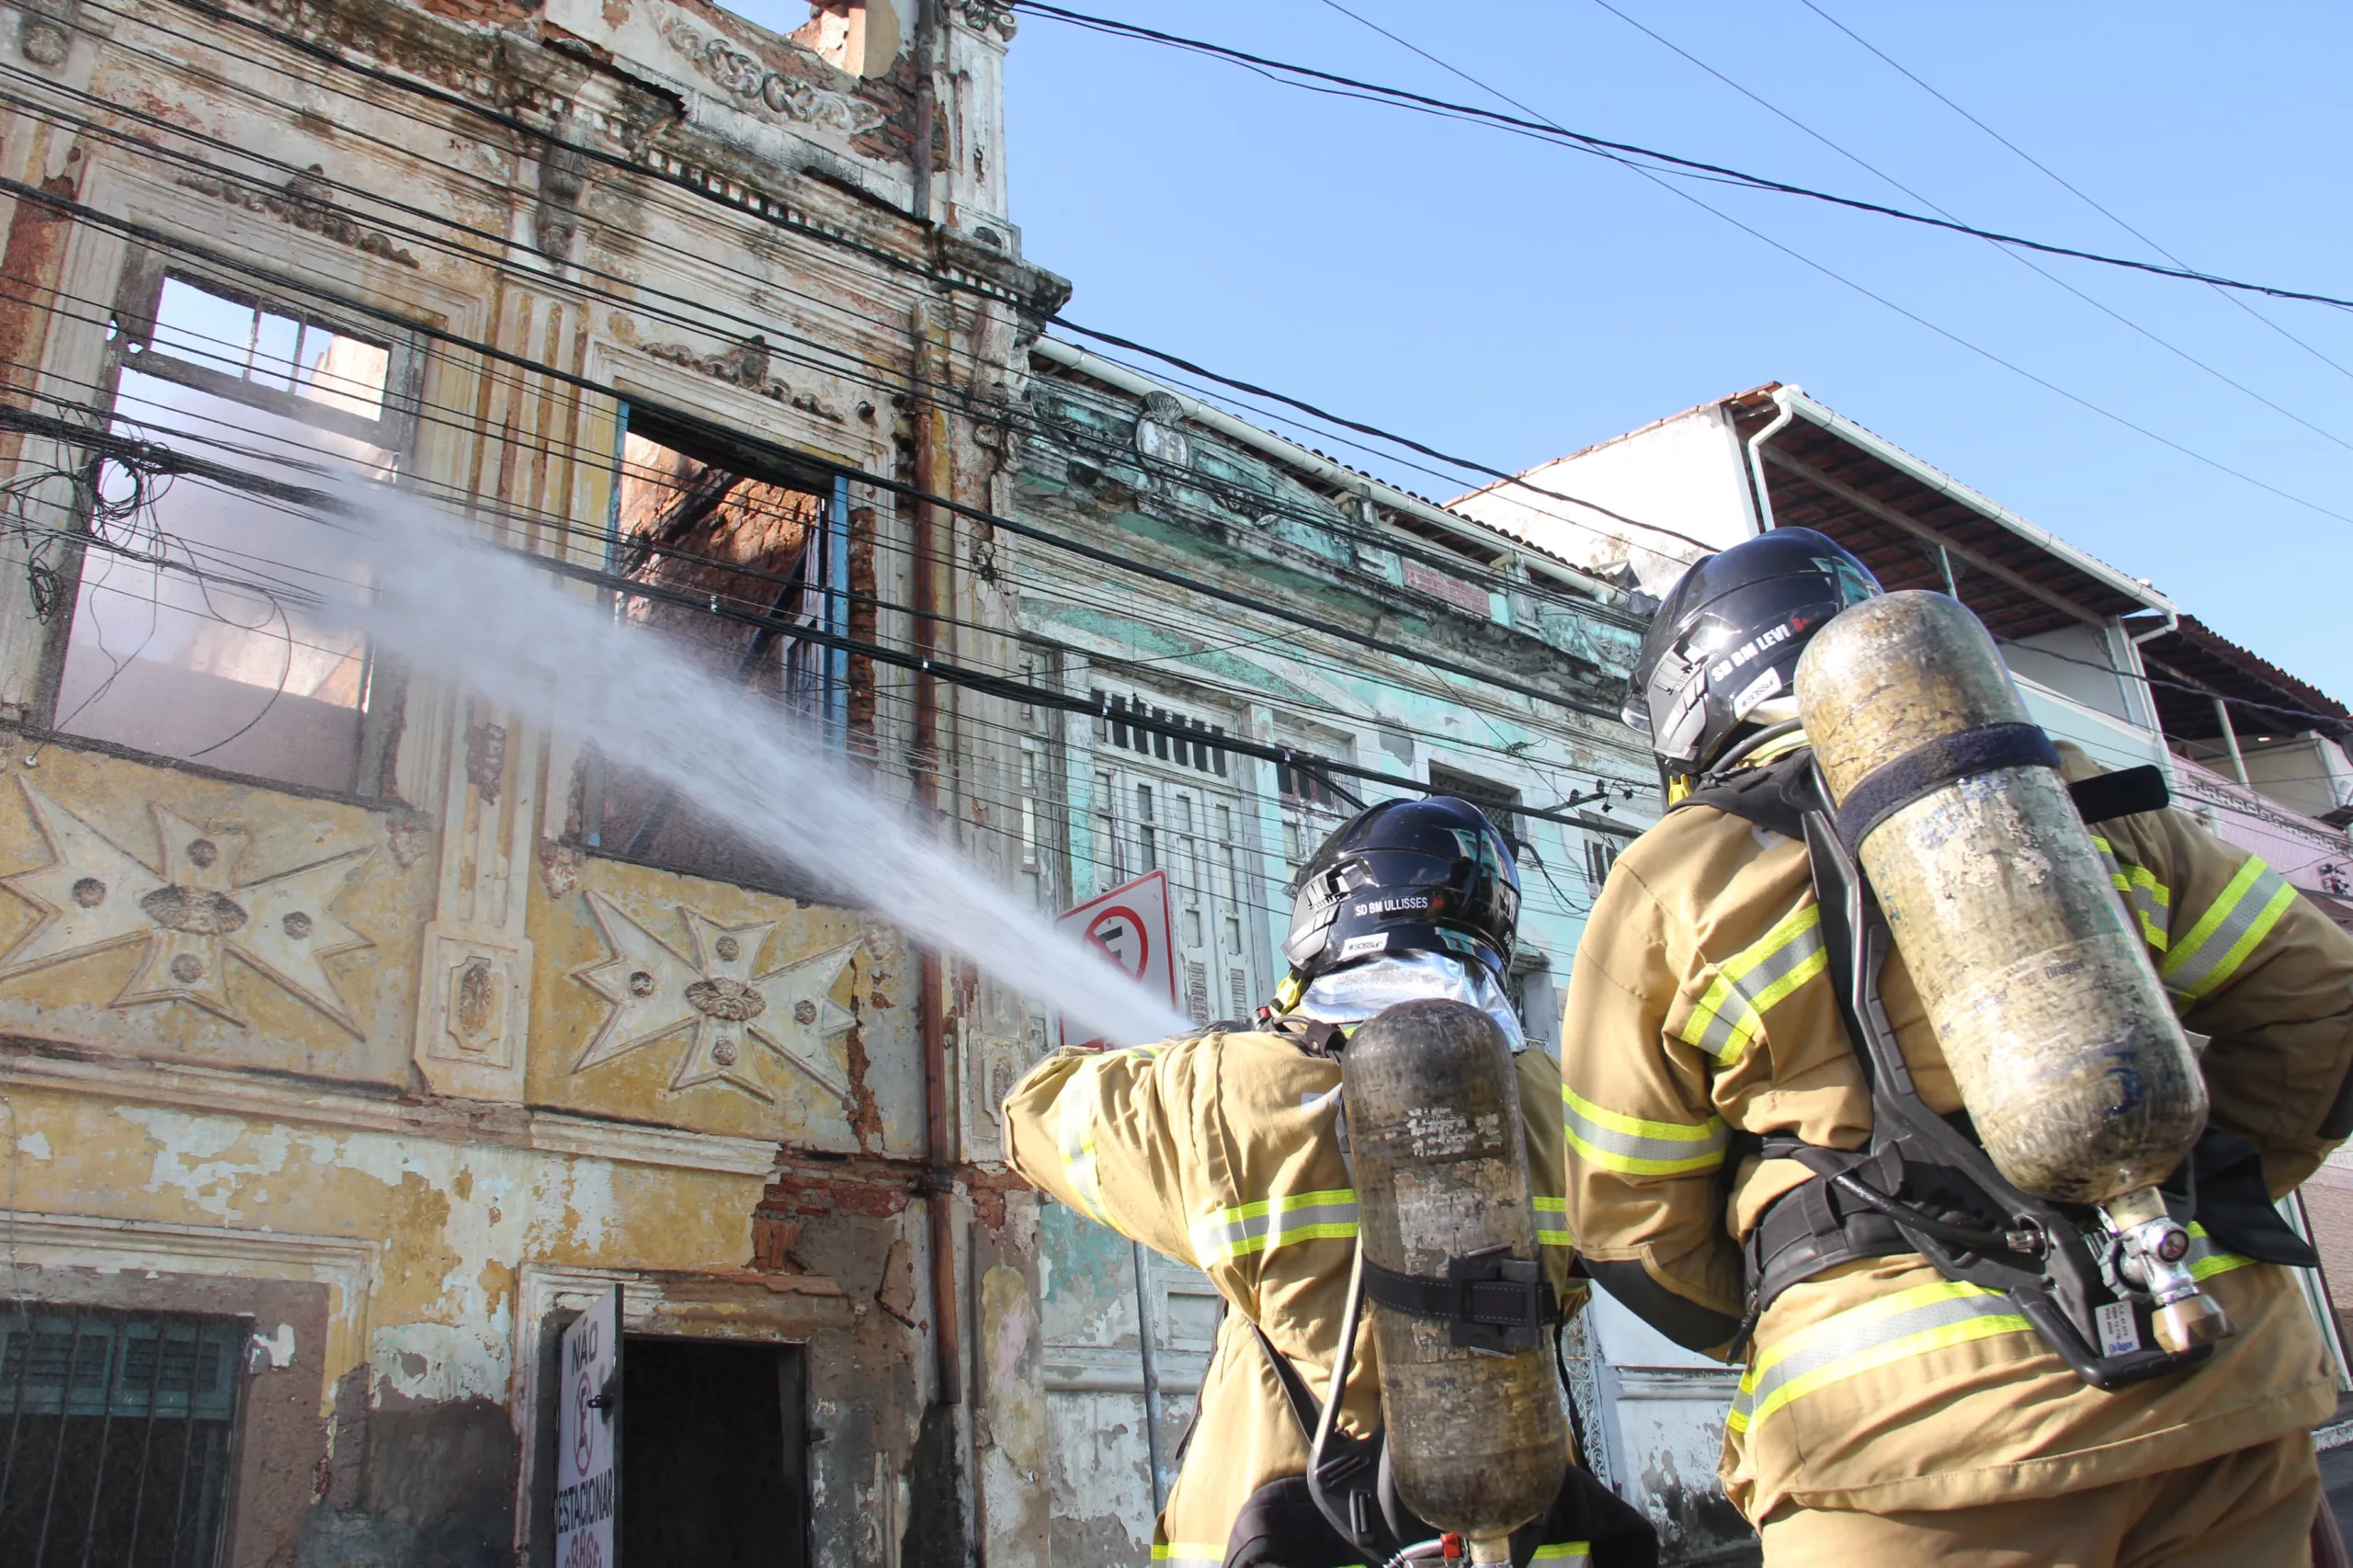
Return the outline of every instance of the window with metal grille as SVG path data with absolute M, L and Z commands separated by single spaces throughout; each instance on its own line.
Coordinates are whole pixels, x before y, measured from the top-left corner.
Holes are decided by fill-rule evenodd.
M 1222 744 L 1228 732 L 1222 727 L 1149 703 L 1142 695 L 1108 697 L 1098 689 L 1091 694 L 1097 710 L 1096 738 L 1133 752 L 1224 778 L 1227 755 Z
M 249 1319 L 31 1304 L 0 1308 L 0 1562 L 19 1568 L 105 1564 L 127 1568 L 213 1568 L 220 1557 L 231 1482 L 244 1348 L 252 1332 Z

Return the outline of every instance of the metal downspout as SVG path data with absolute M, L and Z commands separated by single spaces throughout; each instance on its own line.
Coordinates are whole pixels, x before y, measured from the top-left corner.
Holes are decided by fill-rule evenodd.
M 2243 787 L 2252 788 L 2234 727 L 2223 699 L 2218 696 L 2211 700 L 2237 782 Z
M 1155 1517 L 1165 1510 L 1166 1503 L 1166 1481 L 1161 1437 L 1163 1413 L 1162 1388 L 1157 1368 L 1152 1320 L 1147 1256 L 1141 1243 L 1131 1241 L 1139 1313 L 1138 1342 L 1145 1409 L 1145 1435 L 1153 1499 Z
M 938 949 L 925 949 L 919 962 L 919 1003 L 926 1116 L 926 1167 L 923 1182 L 928 1224 L 935 1351 L 935 1399 L 941 1405 L 961 1403 L 961 1322 L 950 1202 L 953 1186 L 944 962 Z M 940 830 L 940 756 L 938 743 L 938 682 L 927 664 L 938 652 L 942 587 L 941 508 L 924 500 L 915 506 L 910 577 L 915 651 L 924 662 L 914 680 L 911 770 L 914 795 L 931 831 Z M 918 301 L 910 318 L 915 344 L 914 397 L 910 400 L 915 489 L 926 495 L 939 495 L 954 475 L 945 419 L 932 391 L 948 360 L 937 305 Z
M 1770 394 L 1777 410 L 1775 417 L 1748 439 L 1745 449 L 1755 502 L 1755 514 L 1759 533 L 1771 530 L 1774 524 L 1763 452 L 1764 445 L 1797 417 L 1792 399 L 1802 394 L 1802 388 L 1795 384 L 1777 385 Z

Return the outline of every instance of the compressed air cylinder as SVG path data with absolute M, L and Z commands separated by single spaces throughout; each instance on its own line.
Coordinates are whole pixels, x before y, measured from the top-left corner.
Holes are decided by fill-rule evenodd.
M 2108 870 L 2055 768 L 2029 764 L 1974 773 L 1940 785 L 1888 815 L 1860 840 L 1859 856 L 1979 1138 L 2001 1174 L 2021 1189 L 2059 1201 L 2099 1204 L 2161 1181 L 2188 1153 L 2204 1126 L 2207 1106 L 2202 1078 L 2139 936 L 2130 926 Z M 1872 598 L 1839 613 L 1813 639 L 1794 679 L 1802 722 L 1835 802 L 1885 793 L 1882 769 L 1936 743 L 1944 756 L 1967 748 L 1953 737 L 2030 722 L 1986 631 L 1966 608 L 1943 594 L 1911 591 Z
M 1451 1261 L 1501 1246 L 1506 1257 L 1541 1269 L 1514 1062 L 1508 1040 L 1485 1013 L 1457 1001 L 1424 1000 L 1393 1005 L 1357 1029 L 1341 1055 L 1344 1100 L 1365 1260 L 1400 1273 L 1443 1278 Z M 1459 1346 L 1448 1323 L 1368 1306 L 1380 1367 L 1383 1417 L 1393 1475 L 1401 1499 L 1428 1524 L 1480 1542 L 1493 1541 L 1550 1508 L 1564 1477 L 1567 1426 L 1547 1329 L 1534 1346 L 1502 1354 Z

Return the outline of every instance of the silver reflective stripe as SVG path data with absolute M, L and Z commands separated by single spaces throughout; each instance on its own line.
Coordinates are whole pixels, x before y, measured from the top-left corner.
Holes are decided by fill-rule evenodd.
M 2191 1244 L 2183 1262 L 2195 1279 L 2201 1280 L 2250 1265 L 2258 1260 L 2222 1249 L 2213 1242 L 2203 1225 L 2194 1222 L 2189 1226 Z
M 2295 891 L 2257 858 L 2250 857 L 2214 902 L 2173 948 L 2160 968 L 2160 975 L 2178 1006 L 2188 1007 L 2227 983 L 2297 897 Z
M 2170 913 L 2170 891 L 2144 867 L 2120 859 L 2109 839 L 2095 833 L 2092 840 L 2107 867 L 2113 885 L 2124 898 L 2138 921 L 2143 939 L 2160 954 L 2167 950 Z
M 1847 1377 L 1944 1346 L 2006 1332 L 2033 1332 L 2027 1319 L 2014 1311 L 2005 1294 L 1960 1282 L 1942 1281 L 1919 1287 L 1837 1313 L 1764 1352 L 1744 1377 L 1726 1422 L 1732 1431 L 1745 1433 L 1796 1398 Z
M 1720 1167 L 1730 1137 L 1725 1122 L 1712 1116 L 1703 1124 L 1676 1123 L 1629 1117 L 1585 1100 L 1564 1085 L 1563 1089 L 1564 1134 L 1569 1149 L 1594 1164 L 1620 1174 L 1644 1176 L 1683 1175 Z
M 1074 1197 L 1088 1218 L 1109 1224 L 1096 1169 L 1094 1126 L 1101 1058 L 1086 1062 L 1065 1081 L 1055 1108 L 1058 1151 Z
M 1190 1227 L 1197 1263 L 1202 1267 L 1303 1241 L 1329 1239 L 1352 1240 L 1357 1234 L 1356 1192 L 1343 1188 L 1278 1197 L 1218 1211 Z
M 1738 1058 L 1762 1027 L 1762 1015 L 1797 988 L 1827 968 L 1818 905 L 1809 903 L 1777 924 L 1767 935 L 1722 966 L 1681 1030 L 1680 1038 L 1726 1065 Z
M 1573 1240 L 1568 1230 L 1564 1199 L 1538 1196 L 1532 1199 L 1539 1244 L 1542 1245 L 1572 1245 Z

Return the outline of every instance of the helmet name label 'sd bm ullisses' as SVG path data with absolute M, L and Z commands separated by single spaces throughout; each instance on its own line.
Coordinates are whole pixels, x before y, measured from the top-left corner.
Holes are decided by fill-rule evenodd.
M 1330 970 L 1372 956 L 1427 952 L 1459 957 L 1499 981 L 1506 974 L 1514 949 L 1520 891 L 1512 848 L 1478 807 L 1456 797 L 1437 796 L 1378 803 L 1334 834 L 1299 873 L 1290 930 L 1282 949 L 1298 985 L 1304 986 Z

